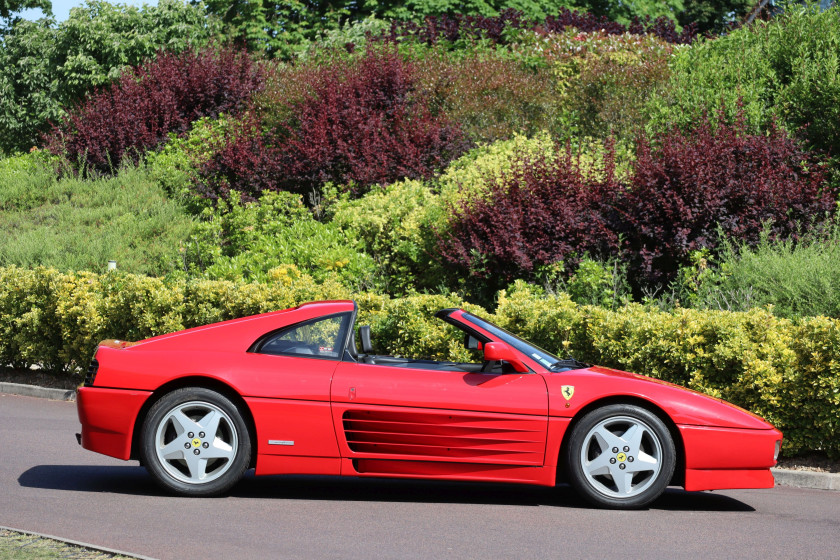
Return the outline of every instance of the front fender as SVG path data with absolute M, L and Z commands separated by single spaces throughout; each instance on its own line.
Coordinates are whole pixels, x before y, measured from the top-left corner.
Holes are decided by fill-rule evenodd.
M 581 410 L 597 400 L 608 398 L 630 397 L 648 401 L 664 411 L 676 425 L 686 425 L 762 430 L 773 429 L 772 425 L 748 411 L 719 399 L 663 381 L 639 375 L 606 368 L 594 367 L 587 369 L 545 374 L 549 395 L 549 416 L 573 417 Z

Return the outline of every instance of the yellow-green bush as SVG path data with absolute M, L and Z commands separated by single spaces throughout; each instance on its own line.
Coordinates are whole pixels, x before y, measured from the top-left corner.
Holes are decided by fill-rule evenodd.
M 332 278 L 319 283 L 289 264 L 268 272 L 269 283 L 240 283 L 199 279 L 166 281 L 159 279 L 116 272 L 100 275 L 88 272 L 63 274 L 51 269 L 0 268 L 0 363 L 21 368 L 36 364 L 55 370 L 79 371 L 86 367 L 99 341 L 109 338 L 137 340 L 213 322 L 286 308 L 311 300 L 350 298 L 348 290 Z
M 347 234 L 348 238 L 358 240 L 363 251 L 376 262 L 375 284 L 378 288 L 389 293 L 405 293 L 424 287 L 432 288 L 439 284 L 444 273 L 441 266 L 433 257 L 436 238 L 434 230 L 442 223 L 443 210 L 439 198 L 430 187 L 417 180 L 405 180 L 390 185 L 382 189 L 375 189 L 355 200 L 343 199 L 334 205 L 332 224 Z
M 62 345 L 61 333 L 55 321 L 57 304 L 56 282 L 62 276 L 54 270 L 42 268 L 29 270 L 13 267 L 0 269 L 0 363 L 12 365 L 16 367 L 25 367 L 34 363 L 41 363 L 45 367 L 58 370 L 62 365 L 58 351 Z
M 113 273 L 103 275 L 87 272 L 59 275 L 54 282 L 56 303 L 54 320 L 61 332 L 61 343 L 57 351 L 62 364 L 68 367 L 83 367 L 92 356 L 96 344 L 103 339 L 111 338 L 137 340 L 183 329 L 183 287 L 179 285 L 167 285 L 160 279 L 134 275 Z
M 516 172 L 515 165 L 522 160 L 545 158 L 549 162 L 554 161 L 557 154 L 557 148 L 552 138 L 546 131 L 531 138 L 517 134 L 513 138 L 479 146 L 451 163 L 446 170 L 437 180 L 437 186 L 444 206 L 458 206 L 462 201 L 477 198 L 484 198 L 492 187 L 500 183 L 503 177 Z
M 458 330 L 434 316 L 437 311 L 447 308 L 466 308 L 478 314 L 488 316 L 487 312 L 454 296 L 418 294 L 403 298 L 395 299 L 384 297 L 368 297 L 359 301 L 360 311 L 359 324 L 370 324 L 372 333 L 372 342 L 377 353 L 443 360 L 462 361 L 471 361 L 470 353 L 463 345 L 463 339 Z
M 634 304 L 615 310 L 575 304 L 566 294 L 547 295 L 539 289 L 520 282 L 500 294 L 495 315 L 453 296 L 417 294 L 397 299 L 375 294 L 353 294 L 334 279 L 319 283 L 292 265 L 270 270 L 268 282 L 260 284 L 198 279 L 163 280 L 126 274 L 61 273 L 50 269 L 0 268 L 0 363 L 22 367 L 37 364 L 70 372 L 84 369 L 100 339 L 109 338 L 134 340 L 222 320 L 290 307 L 308 300 L 355 298 L 360 308 L 359 323 L 371 325 L 375 350 L 382 353 L 462 361 L 473 361 L 454 329 L 433 317 L 437 309 L 462 306 L 564 357 L 569 354 L 581 360 L 646 374 L 729 400 L 768 419 L 785 432 L 785 452 L 791 454 L 817 450 L 840 458 L 840 320 L 818 317 L 791 320 L 777 317 L 758 308 L 746 313 L 684 309 L 666 312 Z

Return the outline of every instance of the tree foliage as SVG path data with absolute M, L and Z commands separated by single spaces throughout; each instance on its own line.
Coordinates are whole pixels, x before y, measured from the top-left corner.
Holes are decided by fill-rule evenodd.
M 26 9 L 41 9 L 44 13 L 51 14 L 51 10 L 52 6 L 50 0 L 0 0 L 0 18 L 8 19 L 11 18 L 12 14 Z
M 222 19 L 227 37 L 244 44 L 253 50 L 262 50 L 285 59 L 304 49 L 307 43 L 328 32 L 343 28 L 347 24 L 371 18 L 380 18 L 423 25 L 431 18 L 434 26 L 451 27 L 460 15 L 470 23 L 483 22 L 498 27 L 498 22 L 488 22 L 487 18 L 504 20 L 504 14 L 516 13 L 513 19 L 526 28 L 542 24 L 544 20 L 575 11 L 589 12 L 595 30 L 611 24 L 626 26 L 641 22 L 649 24 L 662 17 L 673 23 L 683 6 L 683 0 L 637 0 L 628 2 L 611 0 L 394 0 L 341 0 L 337 2 L 288 0 L 207 0 L 208 10 Z M 444 18 L 443 22 L 436 22 L 437 18 Z
M 661 17 L 676 20 L 678 15 L 684 10 L 684 0 L 578 0 L 575 4 L 575 8 L 627 25 L 635 19 L 643 19 L 647 18 L 654 19 Z M 693 3 L 689 0 L 688 4 Z
M 776 120 L 789 131 L 805 138 L 812 146 L 835 156 L 840 153 L 840 105 L 836 101 L 840 96 L 840 9 L 836 6 L 822 12 L 817 5 L 789 4 L 785 12 L 769 22 L 759 22 L 714 40 L 707 40 L 679 52 L 672 63 L 672 72 L 669 86 L 662 95 L 651 100 L 651 129 L 664 130 L 674 124 L 684 129 L 692 127 L 702 116 L 723 107 L 730 122 L 743 110 L 749 130 L 753 132 L 767 131 Z
M 111 4 L 101 0 L 91 0 L 83 6 L 72 10 L 69 18 L 60 24 L 49 18 L 36 21 L 17 20 L 4 34 L 0 46 L 0 151 L 11 152 L 28 149 L 38 144 L 40 134 L 46 130 L 50 121 L 57 121 L 64 113 L 64 108 L 71 105 L 93 88 L 105 86 L 117 78 L 123 69 L 138 65 L 162 49 L 177 53 L 192 45 L 203 45 L 215 35 L 218 29 L 215 18 L 208 18 L 202 5 L 191 6 L 180 0 L 163 0 L 156 6 L 137 7 Z
M 757 3 L 753 0 L 692 0 L 685 3 L 685 9 L 678 14 L 678 22 L 683 25 L 691 23 L 696 25 L 700 33 L 711 32 L 722 29 L 728 24 L 741 18 Z

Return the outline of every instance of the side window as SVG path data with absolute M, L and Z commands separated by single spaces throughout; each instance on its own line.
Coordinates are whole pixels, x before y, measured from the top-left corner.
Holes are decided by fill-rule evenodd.
M 288 355 L 338 360 L 346 337 L 347 327 L 351 315 L 346 313 L 312 320 L 285 328 L 268 336 L 257 348 L 257 352 L 267 354 Z

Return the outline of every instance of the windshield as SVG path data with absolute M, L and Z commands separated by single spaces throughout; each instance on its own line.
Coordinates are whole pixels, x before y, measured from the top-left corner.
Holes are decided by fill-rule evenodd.
M 522 339 L 500 327 L 467 312 L 463 312 L 462 318 L 471 323 L 487 331 L 531 358 L 547 368 L 552 368 L 553 365 L 563 362 L 558 357 L 543 349 L 533 344 Z

